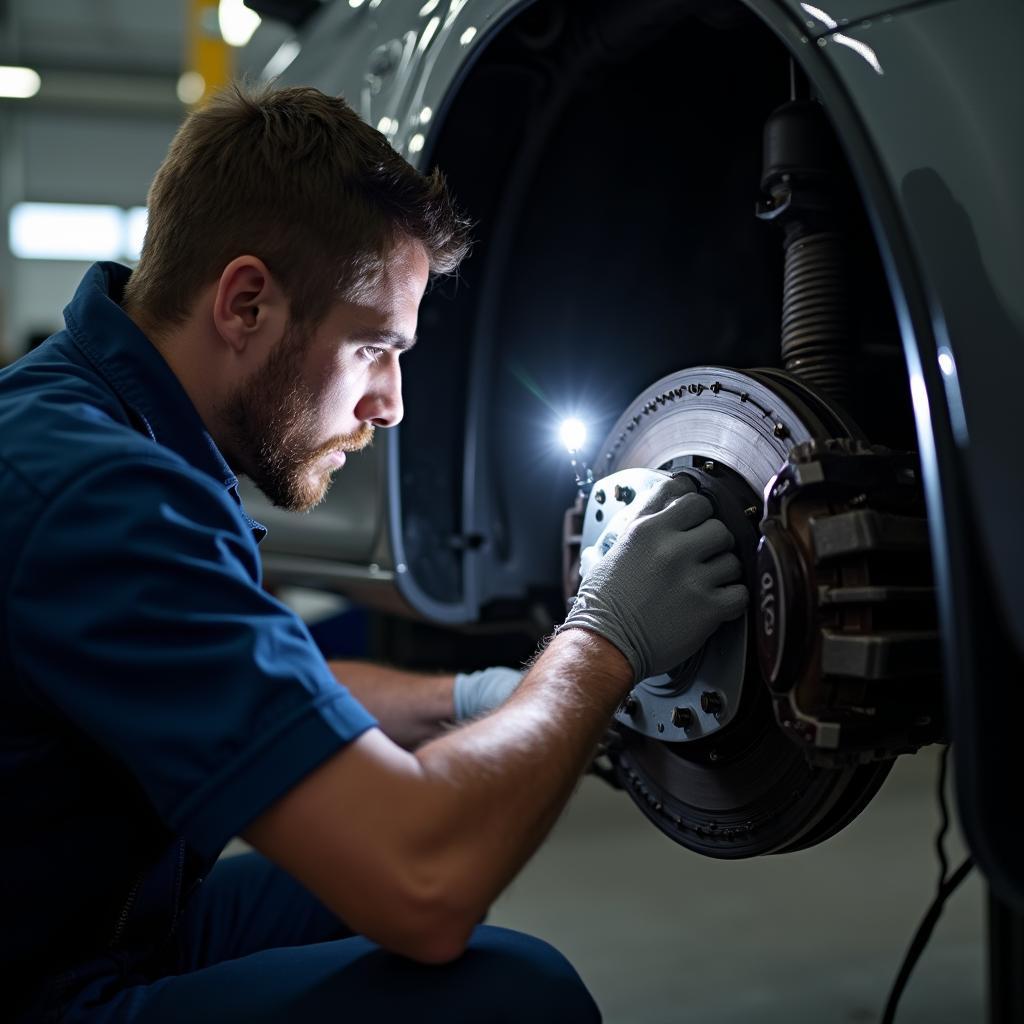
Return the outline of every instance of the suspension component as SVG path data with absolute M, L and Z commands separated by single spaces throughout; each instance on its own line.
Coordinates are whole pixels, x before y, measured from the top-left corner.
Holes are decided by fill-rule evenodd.
M 777 221 L 784 229 L 784 269 L 781 348 L 784 367 L 845 405 L 849 396 L 849 321 L 846 290 L 845 239 L 840 225 L 835 198 L 836 167 L 840 166 L 835 139 L 820 106 L 813 101 L 790 101 L 773 112 L 764 128 L 764 165 L 761 183 L 763 197 L 756 212 L 761 219 Z

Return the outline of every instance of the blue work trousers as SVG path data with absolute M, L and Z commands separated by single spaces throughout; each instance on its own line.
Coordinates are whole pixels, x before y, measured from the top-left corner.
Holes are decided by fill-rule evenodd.
M 130 987 L 114 993 L 100 981 L 81 992 L 61 1019 L 64 1024 L 293 1024 L 349 1024 L 399 1022 L 459 1024 L 560 1024 L 600 1022 L 599 1010 L 574 969 L 562 955 L 541 940 L 506 929 L 481 925 L 475 930 L 463 957 L 443 966 L 428 966 L 400 957 L 351 932 L 304 888 L 257 853 L 222 859 L 190 901 L 176 936 L 178 972 L 148 984 Z

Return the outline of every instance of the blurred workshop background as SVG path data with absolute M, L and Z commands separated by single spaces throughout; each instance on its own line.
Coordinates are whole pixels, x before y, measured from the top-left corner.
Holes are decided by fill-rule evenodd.
M 261 20 L 239 0 L 221 4 L 191 0 L 57 0 L 45 3 L 5 0 L 0 5 L 0 200 L 7 229 L 0 276 L 1 323 L 0 361 L 10 361 L 63 325 L 61 311 L 88 265 L 99 258 L 132 263 L 138 256 L 145 228 L 145 204 L 148 185 L 188 107 L 238 74 L 258 76 L 291 33 L 284 25 Z
M 648 823 L 629 799 L 589 777 L 544 849 L 495 906 L 490 922 L 529 930 L 561 946 L 591 986 L 610 1021 L 625 1024 L 792 1022 L 847 1024 L 876 1020 L 904 950 L 932 895 L 938 869 L 935 857 L 937 752 L 933 749 L 899 761 L 879 796 L 855 822 L 824 845 L 798 854 L 739 863 L 705 859 L 670 842 Z M 0 11 L 0 198 L 7 242 L 0 249 L 0 362 L 11 362 L 62 325 L 61 311 L 88 265 L 99 258 L 132 263 L 142 245 L 147 187 L 188 107 L 238 73 L 270 78 L 289 53 L 290 31 L 229 0 L 2 0 Z M 981 884 L 974 876 L 953 896 L 903 1000 L 901 1024 L 947 1021 L 963 1024 L 983 1019 L 984 944 Z M 339 598 L 295 591 L 283 595 L 330 639 L 337 653 L 360 654 L 366 618 Z M 958 833 L 949 845 L 955 858 L 964 850 Z M 347 612 L 348 631 L 339 636 L 336 625 Z

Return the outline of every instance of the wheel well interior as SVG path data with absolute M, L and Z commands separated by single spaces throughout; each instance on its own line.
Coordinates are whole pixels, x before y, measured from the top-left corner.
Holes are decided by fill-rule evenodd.
M 595 2 L 581 5 L 551 0 L 530 6 L 494 38 L 447 105 L 426 157 L 443 170 L 458 200 L 475 222 L 476 247 L 456 278 L 435 284 L 422 305 L 419 347 L 407 357 L 406 416 L 399 439 L 402 544 L 410 571 L 428 596 L 500 619 L 514 606 L 540 605 L 557 615 L 562 514 L 575 494 L 567 456 L 554 439 L 559 417 L 577 414 L 589 424 L 588 455 L 596 456 L 604 434 L 636 393 L 663 374 L 691 365 L 778 366 L 783 245 L 778 230 L 753 216 L 761 174 L 762 128 L 770 112 L 791 96 L 791 57 L 769 30 L 740 3 Z M 915 447 L 907 381 L 892 304 L 858 191 L 849 175 L 842 185 L 850 259 L 851 337 L 856 348 L 853 414 L 872 440 L 895 447 Z

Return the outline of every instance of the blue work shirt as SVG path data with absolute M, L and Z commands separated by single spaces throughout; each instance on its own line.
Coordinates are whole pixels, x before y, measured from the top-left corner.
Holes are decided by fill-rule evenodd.
M 0 791 L 0 865 L 5 1003 L 77 986 L 87 974 L 108 970 L 141 980 L 160 971 L 158 946 L 167 939 L 182 904 L 229 839 L 334 752 L 376 722 L 335 679 L 300 619 L 262 589 L 257 543 L 266 531 L 243 511 L 235 478 L 172 370 L 119 305 L 129 270 L 103 262 L 90 268 L 65 314 L 66 328 L 0 373 Z

